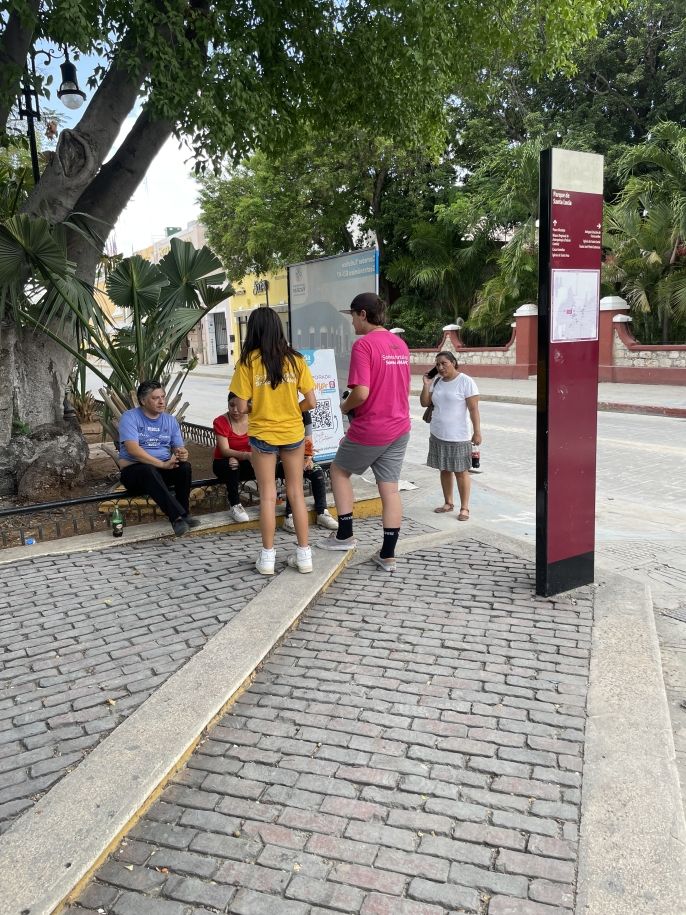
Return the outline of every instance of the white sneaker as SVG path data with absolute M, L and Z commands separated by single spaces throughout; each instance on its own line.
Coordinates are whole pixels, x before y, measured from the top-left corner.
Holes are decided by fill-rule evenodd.
M 298 547 L 296 553 L 288 556 L 287 563 L 290 567 L 296 569 L 301 573 L 311 573 L 313 570 L 311 547 L 304 548 Z
M 229 514 L 232 519 L 236 522 L 247 522 L 250 520 L 248 515 L 243 506 L 239 503 L 229 509 Z
M 338 531 L 338 521 L 325 509 L 322 513 L 317 516 L 317 526 L 333 531 Z
M 255 566 L 258 572 L 263 575 L 274 575 L 275 559 L 275 550 L 268 550 L 262 549 L 260 555 L 256 561 Z
M 386 572 L 391 573 L 396 572 L 396 561 L 394 557 L 382 559 L 378 553 L 372 556 L 372 561 L 380 568 Z
M 284 518 L 283 526 L 282 527 L 284 531 L 295 534 L 295 527 L 292 515 L 289 515 Z

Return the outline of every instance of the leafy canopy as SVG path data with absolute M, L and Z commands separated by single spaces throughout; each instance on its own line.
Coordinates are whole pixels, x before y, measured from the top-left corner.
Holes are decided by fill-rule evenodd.
M 100 54 L 102 62 L 91 79 L 97 85 L 112 59 L 139 79 L 153 117 L 171 121 L 179 133 L 187 136 L 200 160 L 218 161 L 228 153 L 237 162 L 257 147 L 288 148 L 300 124 L 363 124 L 372 119 L 382 135 L 413 135 L 415 140 L 433 133 L 443 122 L 443 100 L 450 95 L 477 86 L 484 70 L 496 70 L 523 50 L 531 53 L 535 71 L 572 64 L 572 48 L 583 38 L 591 35 L 610 4 L 607 0 L 552 0 L 544 5 L 525 0 L 502 0 L 497 4 L 484 4 L 479 0 L 422 0 L 421 4 L 410 0 L 284 0 L 278 3 L 255 0 L 162 0 L 135 2 L 120 0 L 75 4 L 66 0 L 49 0 L 41 6 L 33 40 L 67 44 L 76 52 Z M 7 14 L 28 15 L 25 0 L 9 0 Z M 19 74 L 13 86 L 2 83 L 3 91 L 15 97 Z

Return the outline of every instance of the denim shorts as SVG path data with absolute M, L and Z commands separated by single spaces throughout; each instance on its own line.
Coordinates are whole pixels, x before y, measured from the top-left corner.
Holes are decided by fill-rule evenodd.
M 249 437 L 249 442 L 252 448 L 262 453 L 278 455 L 282 450 L 287 451 L 294 450 L 300 447 L 304 443 L 304 438 L 300 439 L 298 442 L 281 445 L 275 445 L 254 437 Z

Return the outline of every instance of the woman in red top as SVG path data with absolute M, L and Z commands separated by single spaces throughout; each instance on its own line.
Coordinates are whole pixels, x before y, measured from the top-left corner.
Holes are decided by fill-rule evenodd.
M 251 461 L 251 450 L 248 438 L 248 415 L 239 411 L 235 394 L 228 393 L 228 411 L 213 420 L 216 443 L 213 458 L 213 471 L 218 479 L 226 485 L 228 499 L 230 507 L 229 513 L 235 522 L 244 522 L 250 520 L 240 501 L 239 492 L 239 483 L 248 480 L 256 480 Z

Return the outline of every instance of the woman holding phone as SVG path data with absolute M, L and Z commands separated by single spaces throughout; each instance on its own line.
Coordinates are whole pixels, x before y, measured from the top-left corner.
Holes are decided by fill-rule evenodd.
M 477 386 L 472 378 L 459 371 L 457 359 L 451 352 L 443 351 L 436 356 L 435 369 L 424 375 L 420 403 L 424 407 L 433 406 L 430 428 L 429 451 L 427 459 L 427 466 L 440 470 L 440 479 L 444 500 L 443 504 L 433 510 L 437 513 L 446 513 L 454 510 L 454 477 L 456 481 L 460 500 L 459 521 L 468 521 L 470 515 L 469 504 L 471 485 L 469 474 L 472 458 L 472 445 L 481 445 L 481 436 Z

